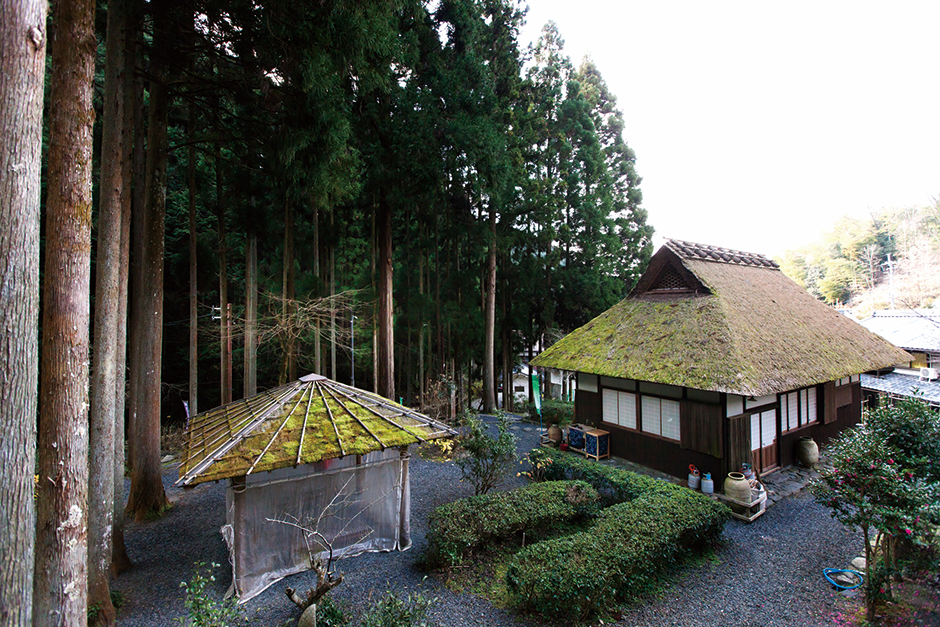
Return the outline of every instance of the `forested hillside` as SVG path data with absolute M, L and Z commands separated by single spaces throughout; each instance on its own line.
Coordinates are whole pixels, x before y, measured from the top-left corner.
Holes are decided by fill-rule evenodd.
M 940 293 L 940 274 L 937 270 L 940 259 L 940 202 L 930 206 L 880 210 L 863 219 L 844 217 L 812 244 L 796 250 L 788 250 L 778 261 L 783 271 L 818 298 L 831 304 L 851 308 L 857 317 L 864 318 L 877 309 L 932 307 Z

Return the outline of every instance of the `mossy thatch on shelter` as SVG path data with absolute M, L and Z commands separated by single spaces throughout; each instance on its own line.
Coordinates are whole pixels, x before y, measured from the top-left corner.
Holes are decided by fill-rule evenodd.
M 354 455 L 359 455 L 434 439 L 456 435 L 456 431 L 417 412 L 380 396 L 315 375 L 309 375 L 297 381 L 214 409 L 192 417 L 185 431 L 183 456 L 178 484 L 189 485 Z
M 911 360 L 903 351 L 812 297 L 801 287 L 784 275 L 773 261 L 760 255 L 670 240 L 656 254 L 630 296 L 544 351 L 531 363 L 538 366 L 750 396 L 761 396 L 818 384 Z

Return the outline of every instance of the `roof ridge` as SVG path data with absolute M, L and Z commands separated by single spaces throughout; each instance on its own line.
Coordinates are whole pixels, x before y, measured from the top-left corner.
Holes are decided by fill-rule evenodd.
M 667 239 L 664 245 L 681 258 L 687 260 L 698 260 L 754 267 L 762 267 L 774 269 L 779 269 L 778 264 L 767 256 L 757 253 L 753 253 L 675 239 Z

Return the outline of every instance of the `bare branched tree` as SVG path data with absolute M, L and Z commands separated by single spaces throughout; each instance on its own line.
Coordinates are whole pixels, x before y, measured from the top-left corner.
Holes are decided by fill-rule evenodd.
M 277 342 L 286 365 L 291 357 L 296 361 L 309 352 L 309 347 L 315 342 L 334 341 L 331 328 L 335 328 L 335 339 L 337 346 L 348 352 L 351 348 L 350 326 L 339 321 L 348 322 L 348 317 L 353 314 L 364 323 L 368 324 L 373 306 L 369 301 L 362 300 L 363 290 L 347 290 L 330 296 L 302 299 L 286 299 L 281 295 L 263 291 L 258 297 L 261 303 L 259 317 L 254 323 L 255 341 L 259 346 L 269 342 Z M 203 325 L 200 340 L 209 343 L 221 341 L 221 332 L 219 324 Z M 244 342 L 246 335 L 247 320 L 234 316 L 232 330 L 232 342 Z M 318 370 L 318 364 L 314 364 L 313 369 Z
M 301 609 L 303 613 L 298 621 L 298 627 L 316 627 L 316 609 L 320 599 L 343 582 L 344 576 L 342 572 L 337 574 L 334 567 L 334 546 L 336 539 L 347 536 L 351 526 L 366 511 L 376 503 L 386 498 L 393 490 L 387 491 L 369 503 L 363 505 L 360 493 L 348 491 L 348 487 L 356 476 L 354 472 L 331 500 L 329 504 L 315 517 L 307 516 L 300 518 L 287 514 L 282 519 L 265 519 L 269 522 L 274 522 L 296 528 L 302 532 L 311 567 L 317 577 L 317 583 L 303 597 L 290 587 L 285 589 L 286 596 Z M 338 531 L 328 534 L 321 530 L 324 521 L 333 518 L 342 518 L 344 512 L 353 508 L 358 508 Z M 371 528 L 366 528 L 353 543 L 362 542 L 375 531 Z

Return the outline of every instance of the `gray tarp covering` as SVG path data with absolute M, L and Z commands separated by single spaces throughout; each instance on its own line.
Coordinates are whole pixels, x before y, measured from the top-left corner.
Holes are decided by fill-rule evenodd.
M 295 525 L 317 530 L 332 543 L 334 558 L 351 556 L 370 551 L 404 550 L 410 547 L 410 501 L 407 454 L 396 448 L 363 456 L 359 464 L 354 456 L 253 475 L 231 481 L 226 496 L 227 523 L 221 530 L 229 549 L 233 572 L 233 591 L 243 603 L 286 576 L 308 570 L 311 566 L 308 544 L 325 559 L 328 555 L 310 534 L 306 534 Z

